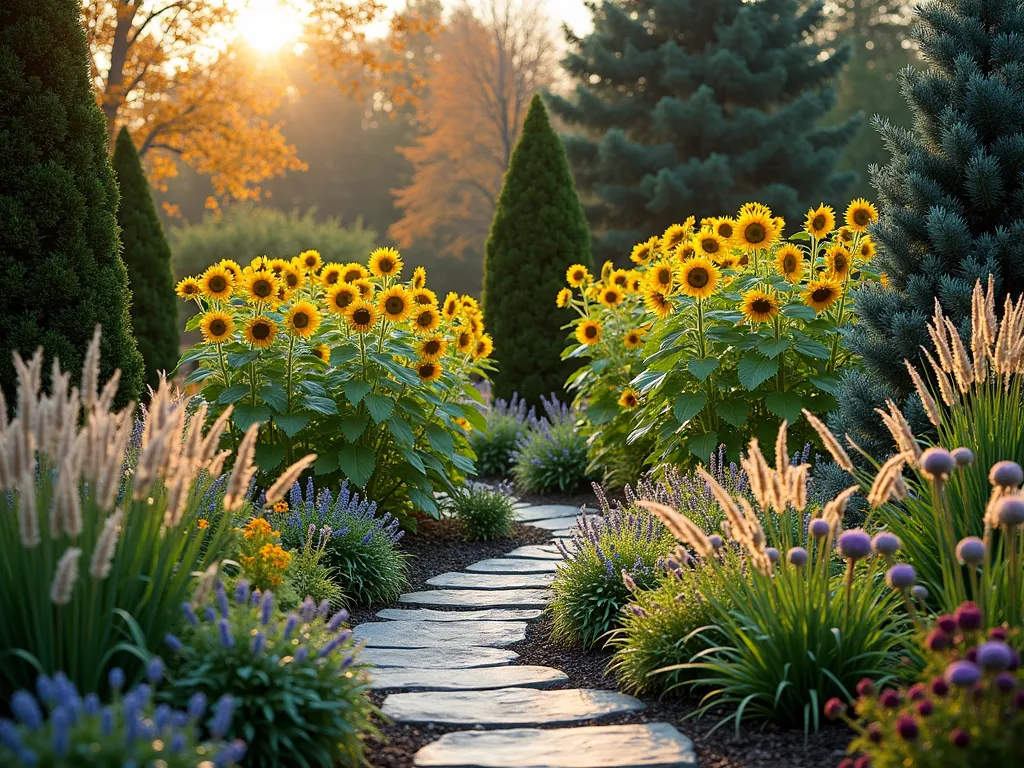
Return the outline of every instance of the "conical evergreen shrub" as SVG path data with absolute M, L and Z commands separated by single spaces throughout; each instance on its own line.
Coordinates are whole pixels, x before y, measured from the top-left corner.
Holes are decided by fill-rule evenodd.
M 122 128 L 117 138 L 112 160 L 120 191 L 120 205 L 118 211 L 123 260 L 127 269 L 132 300 L 131 309 L 132 325 L 145 366 L 145 382 L 156 389 L 159 371 L 172 372 L 177 364 L 179 339 L 177 304 L 171 267 L 171 250 L 161 225 L 146 176 L 136 149 L 126 128 Z
M 101 377 L 109 377 L 117 367 L 122 371 L 118 399 L 121 404 L 140 395 L 144 366 L 131 330 L 126 270 L 119 253 L 116 213 L 118 202 L 117 186 L 109 158 L 104 117 L 96 104 L 89 77 L 89 62 L 79 0 L 5 0 L 0 3 L 0 283 L 3 293 L 3 311 L 0 315 L 0 384 L 10 404 L 16 384 L 11 352 L 16 349 L 29 358 L 40 345 L 45 348 L 47 374 L 53 357 L 59 357 L 64 370 L 79 371 L 96 324 L 102 324 Z
M 551 125 L 541 97 L 537 94 L 532 100 L 520 138 L 512 155 L 486 245 L 483 303 L 486 326 L 494 338 L 498 370 L 493 378 L 495 398 L 510 399 L 515 391 L 529 403 L 538 404 L 542 396 L 561 391 L 573 365 L 559 358 L 566 345 L 566 332 L 561 327 L 564 321 L 554 304 L 557 293 L 564 285 L 567 268 L 576 262 L 591 267 L 587 221 L 577 196 L 563 146 Z

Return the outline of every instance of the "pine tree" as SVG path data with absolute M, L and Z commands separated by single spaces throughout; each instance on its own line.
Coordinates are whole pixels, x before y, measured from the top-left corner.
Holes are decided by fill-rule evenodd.
M 104 118 L 96 104 L 90 82 L 85 33 L 78 0 L 6 0 L 0 4 L 0 280 L 3 290 L 3 311 L 0 315 L 0 384 L 10 404 L 16 383 L 11 351 L 30 357 L 40 345 L 45 349 L 47 373 L 50 359 L 57 357 L 65 370 L 79 371 L 96 324 L 102 325 L 101 377 L 106 380 L 118 367 L 122 371 L 118 399 L 121 404 L 140 395 L 144 367 L 131 330 L 126 270 L 120 258 L 116 215 L 118 191 L 108 152 Z
M 575 262 L 591 266 L 587 220 L 577 197 L 563 146 L 552 127 L 540 95 L 533 96 L 520 138 L 513 151 L 486 246 L 483 304 L 486 325 L 494 339 L 498 370 L 494 378 L 494 397 L 509 399 L 515 391 L 530 403 L 537 403 L 541 396 L 561 391 L 573 365 L 560 360 L 560 352 L 566 345 L 566 332 L 561 328 L 563 321 L 554 304 L 556 294 L 564 284 L 566 270 Z
M 889 397 L 914 409 L 916 397 L 907 401 L 913 387 L 902 361 L 921 362 L 920 347 L 930 345 L 925 326 L 939 298 L 946 314 L 965 330 L 970 318 L 970 295 L 975 281 L 993 274 L 1000 296 L 1024 292 L 1024 100 L 1024 9 L 1018 0 L 936 0 L 920 7 L 913 36 L 930 68 L 926 71 L 906 70 L 901 76 L 903 91 L 915 118 L 913 132 L 879 121 L 877 126 L 892 157 L 886 166 L 872 169 L 872 181 L 878 192 L 880 218 L 872 233 L 878 245 L 876 265 L 888 278 L 888 288 L 876 285 L 860 290 L 856 298 L 857 322 L 846 342 L 864 361 L 864 371 L 847 375 L 832 423 L 878 457 L 892 449 L 873 410 Z
M 118 135 L 113 156 L 113 164 L 120 191 L 118 222 L 121 229 L 122 257 L 127 269 L 132 300 L 131 311 L 132 324 L 145 366 L 145 382 L 156 389 L 160 371 L 171 372 L 177 364 L 179 339 L 177 305 L 171 268 L 171 251 L 160 222 L 147 179 L 136 149 L 126 128 L 122 128 Z
M 552 98 L 551 109 L 580 132 L 565 137 L 566 147 L 595 232 L 594 259 L 621 258 L 636 244 L 688 215 L 701 217 L 729 215 L 747 201 L 758 200 L 795 223 L 813 202 L 841 203 L 841 192 L 857 177 L 852 173 L 832 173 L 838 159 L 863 120 L 858 116 L 830 128 L 815 127 L 815 122 L 832 108 L 836 100 L 831 84 L 849 55 L 845 48 L 826 52 L 810 38 L 822 23 L 821 4 L 782 0 L 606 0 L 591 6 L 595 30 L 583 38 L 567 35 L 571 49 L 564 66 L 578 82 L 573 98 Z

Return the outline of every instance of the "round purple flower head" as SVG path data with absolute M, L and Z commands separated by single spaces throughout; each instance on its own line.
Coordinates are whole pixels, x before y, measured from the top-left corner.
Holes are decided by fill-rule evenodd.
M 903 591 L 911 587 L 916 580 L 916 574 L 914 569 L 910 564 L 901 563 L 895 565 L 888 569 L 886 576 L 886 581 L 892 588 Z
M 952 456 L 958 467 L 968 466 L 974 463 L 975 459 L 974 453 L 969 449 L 965 447 L 958 447 L 952 451 Z
M 867 727 L 867 736 L 870 741 L 874 743 L 881 743 L 883 736 L 883 732 L 880 724 L 876 722 L 872 722 Z
M 1007 631 L 1002 627 L 994 627 L 989 629 L 988 634 L 988 640 L 1005 641 L 1007 637 Z
M 923 683 L 918 683 L 910 687 L 907 693 L 908 700 L 917 701 L 924 699 L 926 696 L 926 689 Z
M 915 585 L 911 590 L 912 596 L 919 601 L 923 602 L 927 600 L 929 596 L 929 591 L 924 585 Z
M 863 678 L 857 683 L 856 690 L 859 696 L 870 696 L 874 694 L 875 688 L 873 681 L 869 678 Z
M 942 677 L 937 677 L 932 680 L 931 687 L 932 693 L 937 696 L 942 697 L 947 695 L 949 691 L 949 686 Z
M 831 527 L 828 522 L 827 522 L 821 518 L 815 518 L 810 521 L 809 528 L 809 532 L 814 538 L 819 539 L 825 538 L 830 533 Z
M 851 529 L 843 532 L 839 537 L 838 544 L 840 552 L 843 557 L 853 561 L 859 560 L 868 556 L 871 552 L 871 539 L 869 535 L 861 529 Z
M 846 706 L 839 698 L 833 697 L 826 702 L 824 709 L 824 713 L 827 718 L 834 720 L 841 716 L 846 710 Z
M 908 715 L 903 715 L 898 718 L 896 722 L 896 730 L 900 737 L 907 741 L 913 741 L 919 736 L 919 727 L 915 719 Z
M 940 447 L 932 447 L 925 450 L 920 457 L 920 466 L 923 472 L 931 478 L 944 478 L 951 474 L 956 467 L 956 463 L 954 458 L 950 452 Z
M 899 706 L 901 702 L 901 697 L 898 691 L 890 688 L 883 691 L 879 698 L 879 703 L 886 708 L 895 708 Z
M 713 548 L 717 550 L 721 548 L 724 544 L 724 540 L 720 535 L 716 534 L 711 534 L 708 538 Z
M 1024 521 L 1024 497 L 1016 494 L 1000 498 L 996 503 L 995 513 L 1000 525 L 1010 527 L 1020 526 Z
M 917 702 L 916 710 L 921 717 L 928 717 L 934 712 L 934 706 L 933 702 L 927 699 Z
M 1008 693 L 1014 690 L 1016 686 L 1016 678 L 1012 672 L 1002 671 L 996 677 L 996 688 L 1002 693 Z
M 957 559 L 964 563 L 976 565 L 983 561 L 985 554 L 985 545 L 981 538 L 971 536 L 964 538 L 957 544 L 956 551 Z
M 803 567 L 808 561 L 808 552 L 802 547 L 792 547 L 787 553 L 787 559 L 789 563 L 797 567 Z
M 945 682 L 952 686 L 959 687 L 970 687 L 981 678 L 981 670 L 978 665 L 970 661 L 960 660 L 952 663 L 947 667 L 943 675 Z
M 989 479 L 992 485 L 1007 488 L 1015 488 L 1024 484 L 1024 471 L 1018 463 L 1004 460 L 996 463 L 991 468 L 989 474 Z
M 958 626 L 955 618 L 951 615 L 947 614 L 943 614 L 938 617 L 936 621 L 936 626 L 942 631 L 951 635 L 956 632 Z
M 773 563 L 778 563 L 780 558 L 780 554 L 778 549 L 774 547 L 766 547 L 765 552 L 769 560 Z
M 977 658 L 977 662 L 981 667 L 987 671 L 991 671 L 998 672 L 1006 670 L 1010 665 L 1012 659 L 1010 648 L 1004 643 L 1000 641 L 988 641 L 983 643 L 978 647 Z
M 884 556 L 893 556 L 901 547 L 901 541 L 895 534 L 888 532 L 882 532 L 875 535 L 872 541 L 872 546 L 875 552 Z
M 983 617 L 981 611 L 974 602 L 968 601 L 960 605 L 954 613 L 954 617 L 961 629 L 967 631 L 979 629 L 982 625 Z
M 955 747 L 962 749 L 967 747 L 970 743 L 970 736 L 968 731 L 961 727 L 957 727 L 952 730 L 949 737 L 950 743 Z

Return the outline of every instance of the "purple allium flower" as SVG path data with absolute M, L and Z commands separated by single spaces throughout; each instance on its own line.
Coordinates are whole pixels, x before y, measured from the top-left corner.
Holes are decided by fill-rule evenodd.
M 839 550 L 842 556 L 852 561 L 860 560 L 868 556 L 871 552 L 871 539 L 869 535 L 861 529 L 852 529 L 844 531 L 839 537 L 838 542 Z
M 1017 494 L 1001 497 L 996 503 L 995 510 L 995 515 L 1001 526 L 1013 527 L 1021 525 L 1024 521 L 1024 497 Z
M 123 670 L 118 667 L 113 667 L 108 674 L 108 681 L 109 685 L 113 690 L 117 691 L 124 687 L 125 677 Z
M 974 602 L 968 601 L 960 605 L 954 613 L 954 617 L 959 627 L 963 630 L 967 631 L 976 630 L 981 627 L 983 619 L 982 613 L 978 607 Z
M 1008 693 L 1014 690 L 1016 686 L 1016 679 L 1013 673 L 1006 671 L 1001 671 L 996 677 L 995 684 L 997 689 L 1002 693 Z
M 988 640 L 1005 641 L 1007 637 L 1007 631 L 1002 627 L 991 627 L 988 632 Z
M 970 536 L 960 540 L 956 547 L 956 555 L 959 561 L 967 564 L 974 565 L 980 564 L 984 559 L 986 547 L 981 538 Z
M 809 558 L 807 550 L 802 547 L 792 547 L 787 553 L 787 559 L 789 563 L 797 567 L 801 567 L 807 564 Z
M 952 615 L 946 614 L 942 614 L 936 620 L 936 624 L 937 628 L 949 635 L 954 634 L 958 628 L 956 620 Z
M 949 739 L 951 744 L 955 747 L 963 749 L 970 745 L 970 736 L 968 731 L 960 727 L 955 727 L 950 733 Z
M 886 576 L 886 582 L 893 588 L 901 591 L 910 588 L 916 580 L 916 574 L 914 569 L 910 564 L 901 563 L 895 565 L 888 569 Z
M 722 537 L 718 534 L 711 534 L 708 538 L 713 548 L 717 550 L 722 548 L 724 545 L 724 541 Z
M 949 691 L 948 685 L 942 677 L 937 677 L 933 679 L 930 687 L 933 694 L 940 697 L 947 695 Z
M 1013 461 L 1000 461 L 992 466 L 989 473 L 989 479 L 992 485 L 998 486 L 1004 488 L 1013 488 L 1021 486 L 1024 481 L 1024 471 L 1019 464 Z
M 967 649 L 964 654 L 964 658 L 972 662 L 977 663 L 977 647 L 975 646 Z
M 945 681 L 951 686 L 962 687 L 970 687 L 981 678 L 981 670 L 978 665 L 970 661 L 964 660 L 960 660 L 951 663 L 946 669 L 943 676 Z
M 934 478 L 936 477 L 943 478 L 951 474 L 956 467 L 955 460 L 950 452 L 940 447 L 932 447 L 925 450 L 920 457 L 920 465 L 923 472 L 928 476 Z
M 925 698 L 926 694 L 926 688 L 923 683 L 917 683 L 910 688 L 907 693 L 907 698 L 911 701 L 918 701 Z
M 929 596 L 929 590 L 923 585 L 916 585 L 911 589 L 911 593 L 914 598 L 921 602 L 925 602 Z
M 965 447 L 958 447 L 952 451 L 952 456 L 958 467 L 968 466 L 974 463 L 975 459 L 974 453 L 969 449 Z
M 164 639 L 165 644 L 175 653 L 179 653 L 183 650 L 183 646 L 179 638 L 175 635 L 171 633 L 166 633 Z
M 863 678 L 857 683 L 856 690 L 859 696 L 865 696 L 865 697 L 874 695 L 876 689 L 873 681 L 869 678 Z
M 1007 668 L 1011 671 L 1015 671 L 1020 667 L 1021 663 L 1021 659 L 1020 655 L 1016 650 L 1011 648 L 1011 665 Z
M 894 533 L 884 531 L 875 535 L 872 541 L 872 547 L 876 553 L 886 556 L 891 556 L 901 549 L 901 541 Z
M 234 698 L 229 694 L 223 694 L 214 706 L 214 716 L 210 723 L 209 728 L 212 736 L 216 739 L 223 739 L 230 727 L 234 712 Z
M 952 645 L 952 641 L 951 637 L 940 629 L 936 628 L 929 633 L 926 639 L 926 645 L 928 649 L 934 652 L 948 649 Z
M 154 685 L 159 682 L 163 678 L 164 670 L 164 661 L 158 656 L 154 656 L 148 663 L 146 669 L 147 680 Z
M 999 672 L 1005 670 L 1009 667 L 1011 660 L 1010 648 L 1003 641 L 988 641 L 983 643 L 978 647 L 977 658 L 977 662 L 981 667 L 987 671 Z
M 898 691 L 889 687 L 882 692 L 879 698 L 879 704 L 884 707 L 890 709 L 898 707 L 901 702 L 901 697 Z
M 809 526 L 809 532 L 814 538 L 819 539 L 825 538 L 831 532 L 831 527 L 828 522 L 820 518 L 811 519 Z
M 829 719 L 836 719 L 842 715 L 846 710 L 846 704 L 836 697 L 831 697 L 826 703 L 824 707 L 824 714 Z
M 232 634 L 230 625 L 225 619 L 221 619 L 218 623 L 218 628 L 220 637 L 220 641 L 223 647 L 230 648 L 234 646 L 235 642 Z
M 924 717 L 930 716 L 934 710 L 934 705 L 932 701 L 928 699 L 924 699 L 916 703 L 916 710 L 919 716 Z
M 899 736 L 906 741 L 913 741 L 919 736 L 919 727 L 916 720 L 912 717 L 908 715 L 901 715 L 896 722 L 896 730 Z
M 780 554 L 778 549 L 774 547 L 766 547 L 765 552 L 770 562 L 774 563 L 778 563 L 780 559 Z

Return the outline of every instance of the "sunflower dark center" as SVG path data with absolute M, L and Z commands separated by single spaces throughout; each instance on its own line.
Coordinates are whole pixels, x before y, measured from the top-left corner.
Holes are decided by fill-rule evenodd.
M 315 267 L 316 263 L 316 259 L 312 256 L 308 256 L 305 261 L 305 265 L 307 268 L 311 268 Z
M 360 278 L 361 276 L 361 272 L 354 270 L 352 270 L 346 273 L 345 273 L 343 278 L 345 282 L 351 282 Z
M 416 302 L 421 305 L 427 305 L 431 304 L 431 300 L 429 296 L 424 294 L 416 296 Z
M 733 227 L 728 223 L 720 223 L 717 230 L 720 236 L 727 239 L 732 237 L 733 233 Z
M 361 325 L 369 325 L 371 318 L 371 314 L 369 310 L 365 308 L 358 308 L 353 314 L 353 319 L 356 324 Z
M 754 244 L 758 244 L 764 241 L 766 237 L 766 229 L 760 224 L 755 222 L 748 225 L 747 226 L 744 231 L 745 238 L 748 243 Z
M 215 336 L 220 336 L 225 334 L 227 330 L 227 325 L 223 319 L 217 318 L 210 323 L 209 328 L 210 333 Z
M 253 282 L 253 294 L 260 298 L 265 298 L 270 296 L 273 292 L 273 285 L 269 280 L 261 279 Z
M 627 281 L 627 277 L 623 275 L 618 275 L 613 280 L 614 284 L 620 287 L 625 287 Z
M 399 296 L 390 296 L 385 302 L 385 309 L 388 314 L 395 315 L 401 314 L 405 309 L 405 301 Z
M 842 253 L 836 253 L 834 260 L 834 266 L 837 272 L 841 272 L 845 271 L 848 263 L 847 259 L 846 254 Z
M 424 345 L 423 349 L 425 354 L 432 355 L 438 354 L 440 350 L 440 342 L 434 340 L 430 340 Z
M 591 339 L 596 338 L 598 328 L 592 325 L 585 327 L 584 334 L 586 337 Z
M 828 287 L 821 287 L 814 290 L 811 295 L 812 299 L 816 302 L 825 302 L 830 300 L 833 296 L 833 290 Z
M 424 311 L 419 314 L 417 321 L 418 325 L 422 327 L 428 327 L 432 324 L 433 318 L 432 313 L 428 311 Z
M 335 295 L 334 302 L 337 307 L 344 308 L 350 304 L 354 298 L 352 292 L 340 291 Z
M 462 332 L 459 337 L 459 344 L 464 347 L 469 345 L 471 341 L 471 335 L 467 332 Z
M 709 275 L 706 269 L 700 267 L 691 269 L 687 277 L 687 281 L 690 286 L 694 288 L 704 288 L 709 282 Z
M 752 301 L 750 305 L 752 312 L 759 314 L 767 314 L 772 310 L 773 306 L 771 301 L 766 298 L 757 298 Z
M 783 260 L 783 269 L 785 273 L 790 273 L 796 270 L 797 266 L 797 259 L 795 255 L 791 254 L 787 254 Z
M 264 322 L 258 322 L 253 325 L 251 329 L 252 337 L 258 340 L 264 340 L 270 337 L 271 331 L 271 326 Z
M 719 252 L 720 246 L 717 240 L 713 238 L 707 238 L 702 240 L 702 249 L 707 253 L 714 253 Z
M 394 262 L 389 258 L 386 257 L 381 259 L 378 263 L 379 268 L 382 272 L 387 273 L 391 272 L 394 267 Z
M 297 287 L 298 283 L 298 276 L 295 274 L 290 272 L 286 274 L 285 281 L 289 287 L 293 288 Z
M 660 285 L 666 286 L 670 284 L 672 280 L 672 274 L 670 270 L 666 269 L 663 269 L 658 271 L 658 281 Z
M 304 329 L 310 325 L 311 319 L 309 315 L 304 312 L 298 312 L 293 315 L 292 323 L 295 328 Z
M 339 281 L 340 275 L 335 271 L 330 271 L 325 274 L 324 279 L 326 284 L 330 285 L 334 285 Z
M 428 377 L 432 376 L 435 370 L 435 365 L 431 363 L 427 363 L 420 366 L 420 375 L 424 377 Z
M 812 223 L 812 228 L 815 230 L 820 230 L 824 228 L 826 223 L 826 219 L 824 215 L 819 214 L 813 218 Z
M 853 218 L 856 224 L 860 226 L 866 226 L 870 221 L 870 215 L 867 209 L 857 209 L 853 214 Z
M 208 284 L 209 288 L 212 293 L 220 293 L 227 289 L 227 281 L 222 275 L 215 275 L 210 278 Z

